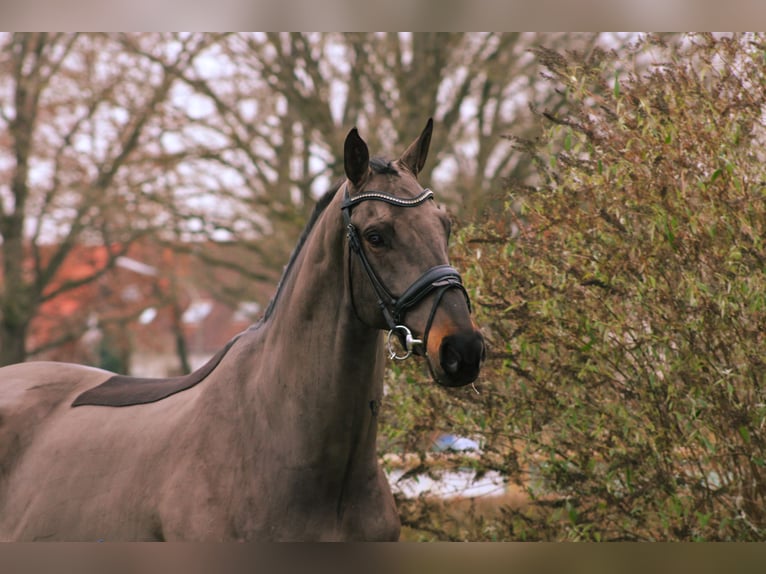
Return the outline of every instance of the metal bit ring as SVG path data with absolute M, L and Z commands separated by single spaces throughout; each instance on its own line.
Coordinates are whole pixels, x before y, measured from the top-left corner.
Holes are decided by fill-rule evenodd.
M 412 335 L 411 331 L 405 325 L 398 325 L 389 331 L 387 337 L 387 347 L 390 359 L 404 360 L 411 356 L 416 345 L 422 345 L 423 341 L 419 339 L 415 339 Z M 392 337 L 397 332 L 397 338 L 400 331 L 403 334 L 405 343 L 405 354 L 399 355 L 397 350 L 394 345 Z

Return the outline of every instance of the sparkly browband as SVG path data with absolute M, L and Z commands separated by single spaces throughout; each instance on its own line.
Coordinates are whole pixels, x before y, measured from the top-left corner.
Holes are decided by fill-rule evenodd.
M 417 197 L 411 198 L 402 198 L 384 192 L 374 191 L 369 191 L 350 198 L 346 190 L 346 196 L 343 202 L 342 209 L 347 209 L 352 207 L 359 203 L 369 200 L 376 200 L 385 202 L 395 206 L 406 207 L 411 207 L 416 206 L 433 197 L 434 193 L 429 189 L 425 188 Z

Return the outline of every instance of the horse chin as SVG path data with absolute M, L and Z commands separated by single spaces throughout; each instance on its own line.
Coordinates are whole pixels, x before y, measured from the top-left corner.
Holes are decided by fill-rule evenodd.
M 475 375 L 457 378 L 446 373 L 442 369 L 431 366 L 431 371 L 432 377 L 435 383 L 442 387 L 449 388 L 457 388 L 469 385 L 478 379 L 479 369 L 476 369 Z

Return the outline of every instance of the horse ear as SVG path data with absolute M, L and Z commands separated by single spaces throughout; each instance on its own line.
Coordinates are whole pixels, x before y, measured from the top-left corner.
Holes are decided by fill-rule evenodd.
M 423 168 L 428 154 L 433 128 L 433 119 L 429 118 L 425 127 L 421 134 L 407 149 L 400 158 L 400 162 L 410 170 L 416 177 Z
M 369 170 L 369 151 L 366 144 L 359 135 L 357 129 L 353 128 L 347 136 L 344 145 L 344 166 L 346 175 L 348 179 L 354 186 L 358 186 L 367 174 Z

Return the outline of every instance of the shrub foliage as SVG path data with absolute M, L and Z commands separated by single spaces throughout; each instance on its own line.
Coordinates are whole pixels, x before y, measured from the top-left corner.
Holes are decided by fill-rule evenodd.
M 600 51 L 584 54 L 535 50 L 550 86 L 565 96 L 557 110 L 533 110 L 542 125 L 538 139 L 524 140 L 509 135 L 509 144 L 536 166 L 535 181 L 507 181 L 502 192 L 506 210 L 462 228 L 453 247 L 491 349 L 478 390 L 437 391 L 414 371 L 392 372 L 384 448 L 421 453 L 420 465 L 411 472 L 436 472 L 426 453 L 433 428 L 479 438 L 484 447 L 478 460 L 460 456 L 451 464 L 500 473 L 519 496 L 452 503 L 428 497 L 399 501 L 404 525 L 414 538 L 493 540 L 760 540 L 766 537 L 766 402 L 764 353 L 766 349 L 766 177 L 763 152 L 766 93 L 766 36 L 690 35 L 671 46 L 651 36 L 618 53 Z

